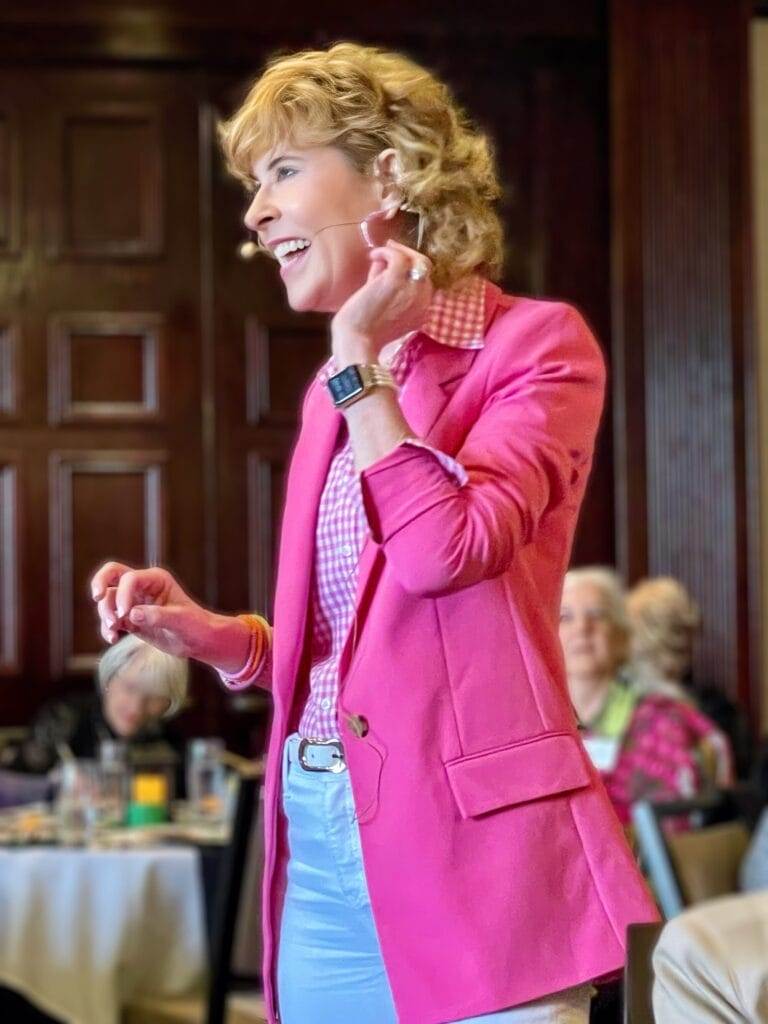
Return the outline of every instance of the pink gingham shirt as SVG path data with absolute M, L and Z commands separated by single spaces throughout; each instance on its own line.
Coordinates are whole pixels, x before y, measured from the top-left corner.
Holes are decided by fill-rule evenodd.
M 298 727 L 299 735 L 316 739 L 338 738 L 339 732 L 336 720 L 340 659 L 348 633 L 354 621 L 358 563 L 367 533 L 359 476 L 355 470 L 353 449 L 346 429 L 341 432 L 340 444 L 331 462 L 318 510 L 312 596 L 313 621 L 309 696 Z M 482 348 L 485 314 L 485 281 L 479 275 L 473 275 L 449 291 L 437 290 L 420 332 L 450 347 Z M 420 357 L 421 347 L 417 331 L 385 349 L 381 362 L 388 362 L 400 390 L 406 388 L 412 367 Z M 268 684 L 271 671 L 270 651 L 251 675 L 221 676 L 227 686 L 238 689 L 255 683 Z M 429 449 L 461 487 L 467 481 L 463 467 L 448 456 L 414 439 L 402 441 Z M 331 358 L 317 375 L 324 384 L 335 368 Z M 394 352 L 387 361 L 387 349 Z

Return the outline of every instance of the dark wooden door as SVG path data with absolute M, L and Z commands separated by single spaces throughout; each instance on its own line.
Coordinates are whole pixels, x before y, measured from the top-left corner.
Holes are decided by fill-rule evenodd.
M 50 680 L 73 681 L 90 673 L 101 645 L 86 585 L 95 565 L 109 556 L 135 564 L 167 563 L 198 593 L 203 587 L 203 551 L 200 333 L 197 90 L 193 77 L 169 71 L 4 70 L 0 79 L 0 315 L 0 560 L 2 672 L 14 682 L 3 689 L 2 716 L 17 720 L 38 703 Z

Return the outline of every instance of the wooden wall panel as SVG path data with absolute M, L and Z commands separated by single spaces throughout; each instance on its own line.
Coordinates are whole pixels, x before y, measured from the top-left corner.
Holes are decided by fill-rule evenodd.
M 57 191 L 58 253 L 74 257 L 120 257 L 157 256 L 161 253 L 163 236 L 162 175 L 162 154 L 158 109 L 148 105 L 112 102 L 84 104 L 76 110 L 66 111 L 61 120 L 61 161 Z
M 10 256 L 17 253 L 20 243 L 21 215 L 21 150 L 17 115 L 15 109 L 0 101 L 0 159 L 0 255 Z
M 19 354 L 19 331 L 17 326 L 13 321 L 0 322 L 0 421 L 8 420 L 16 415 L 17 411 L 18 390 Z
M 264 615 L 271 616 L 273 605 L 273 592 L 276 575 L 276 562 L 286 467 L 284 458 L 270 459 L 258 452 L 251 452 L 247 461 L 247 509 L 249 588 L 249 607 L 261 610 Z
M 0 448 L 21 451 L 17 496 L 24 513 L 18 552 L 21 569 L 18 681 L 9 671 L 0 690 L 0 725 L 23 721 L 64 685 L 86 687 L 101 643 L 87 589 L 88 578 L 101 562 L 115 556 L 138 565 L 161 560 L 196 594 L 204 598 L 203 438 L 199 294 L 200 286 L 197 151 L 197 110 L 201 85 L 196 76 L 178 71 L 37 66 L 0 68 L 0 106 L 18 111 L 19 145 L 25 161 L 19 257 L 0 253 Z M 194 672 L 190 730 L 219 729 L 222 700 L 202 670 Z
M 293 426 L 296 422 L 302 393 L 306 384 L 307 369 L 321 364 L 328 352 L 327 331 L 293 323 L 287 324 L 267 323 L 255 315 L 246 319 L 246 364 L 247 418 L 250 426 Z
M 162 417 L 161 402 L 161 338 L 162 316 L 151 313 L 72 312 L 51 317 L 49 329 L 49 391 L 51 424 L 100 422 L 119 423 L 155 420 Z
M 642 5 L 618 0 L 613 3 L 614 245 L 614 341 L 618 507 L 616 523 L 620 564 L 631 580 L 643 575 L 671 574 L 683 580 L 702 606 L 703 625 L 693 667 L 697 677 L 745 701 L 757 701 L 755 632 L 757 525 L 752 449 L 757 434 L 749 418 L 753 405 L 751 368 L 748 167 L 746 48 L 751 4 L 726 0 L 699 5 L 677 0 L 650 0 Z
M 163 564 L 167 548 L 165 541 L 167 529 L 163 465 L 168 459 L 167 453 L 105 452 L 80 451 L 54 454 L 51 460 L 50 512 L 51 530 L 50 592 L 52 596 L 51 615 L 51 669 L 54 676 L 86 671 L 94 667 L 102 643 L 95 628 L 95 615 L 88 584 L 94 568 L 108 557 L 134 566 Z

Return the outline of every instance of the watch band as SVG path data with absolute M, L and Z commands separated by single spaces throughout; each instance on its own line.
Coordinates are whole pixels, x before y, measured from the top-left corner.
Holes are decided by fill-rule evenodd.
M 328 389 L 335 407 L 341 409 L 348 407 L 376 388 L 381 387 L 388 387 L 397 392 L 399 389 L 391 372 L 379 364 L 351 364 L 329 378 L 327 384 Z

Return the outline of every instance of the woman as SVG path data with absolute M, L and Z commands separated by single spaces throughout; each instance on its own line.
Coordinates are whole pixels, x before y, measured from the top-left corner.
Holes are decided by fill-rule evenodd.
M 98 758 L 101 742 L 108 740 L 120 740 L 126 744 L 129 758 L 150 759 L 172 763 L 179 761 L 179 743 L 168 730 L 167 721 L 178 713 L 186 702 L 188 679 L 188 666 L 186 661 L 165 653 L 134 635 L 126 635 L 100 657 L 97 675 L 97 692 L 76 695 L 49 704 L 42 709 L 31 726 L 29 736 L 7 759 L 3 757 L 3 765 L 13 770 L 40 773 L 49 771 L 59 761 L 62 744 L 78 758 Z
M 627 613 L 623 589 L 615 573 L 604 568 L 582 568 L 566 574 L 561 605 L 560 628 L 570 695 L 580 722 L 585 746 L 600 773 L 623 825 L 629 823 L 631 804 L 640 799 L 666 800 L 694 795 L 709 784 L 730 782 L 730 764 L 726 740 L 712 722 L 695 707 L 680 688 L 672 692 L 670 680 L 656 688 L 651 681 L 650 672 L 640 669 L 642 684 L 630 684 L 619 675 L 628 658 L 630 642 L 637 643 Z M 715 752 L 721 752 L 721 759 L 714 757 Z
M 752 741 L 748 721 L 741 708 L 714 686 L 690 683 L 693 643 L 702 623 L 698 606 L 682 583 L 671 577 L 655 577 L 639 581 L 627 594 L 627 607 L 632 629 L 631 655 L 633 684 L 642 691 L 668 695 L 685 702 L 693 702 L 715 725 L 728 742 L 724 745 L 717 736 L 712 750 L 716 778 L 720 784 L 730 784 L 732 774 L 748 777 L 751 766 Z
M 270 1018 L 286 1024 L 586 1021 L 591 979 L 621 968 L 627 923 L 654 918 L 654 910 L 596 774 L 578 742 L 557 644 L 557 603 L 602 405 L 604 376 L 600 351 L 581 317 L 567 305 L 505 296 L 489 279 L 501 264 L 501 231 L 491 203 L 499 191 L 488 146 L 458 110 L 445 86 L 398 54 L 344 44 L 274 60 L 221 133 L 229 164 L 254 193 L 244 221 L 278 260 L 290 307 L 330 313 L 331 359 L 308 389 L 288 480 L 279 561 L 274 631 L 255 616 L 227 618 L 196 605 L 167 571 L 106 564 L 92 583 L 107 640 L 125 629 L 215 666 L 235 685 L 271 685 L 275 705 L 266 781 L 265 978 Z

